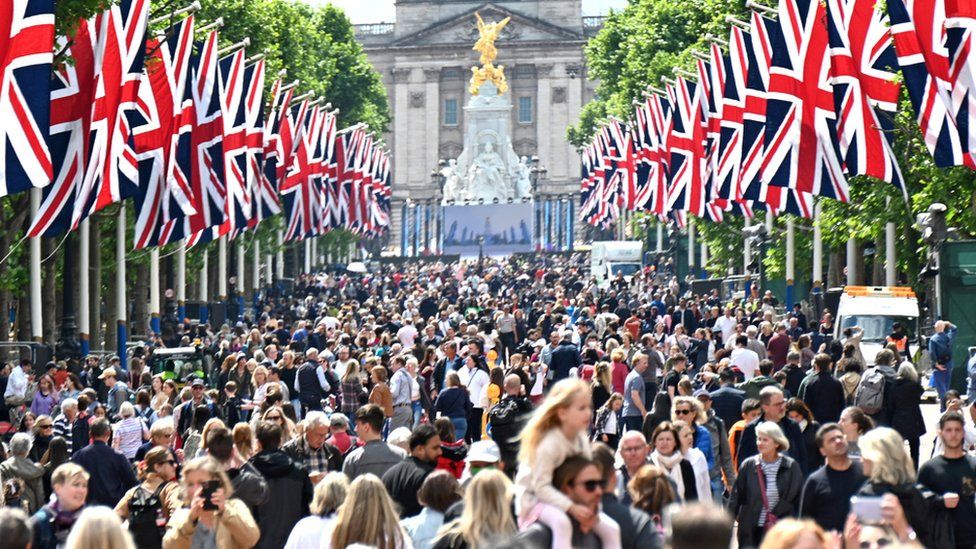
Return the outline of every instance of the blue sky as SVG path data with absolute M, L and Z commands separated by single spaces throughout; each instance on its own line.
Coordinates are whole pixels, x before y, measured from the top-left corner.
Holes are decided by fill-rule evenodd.
M 394 0 L 304 0 L 310 4 L 317 5 L 331 3 L 345 10 L 354 24 L 358 24 L 382 22 L 391 22 L 395 20 Z M 619 10 L 626 6 L 628 0 L 582 0 L 583 11 L 584 15 L 605 15 L 611 8 Z

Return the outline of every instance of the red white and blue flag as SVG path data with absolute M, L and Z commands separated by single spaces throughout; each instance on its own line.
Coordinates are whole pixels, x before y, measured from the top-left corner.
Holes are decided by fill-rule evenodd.
M 0 118 L 5 122 L 0 129 L 0 197 L 37 187 L 47 186 L 53 179 L 53 168 L 47 142 L 50 126 L 50 80 L 54 43 L 54 0 L 5 0 L 0 7 Z
M 124 0 L 100 13 L 90 22 L 81 22 L 69 50 L 74 63 L 55 74 L 51 90 L 51 149 L 54 178 L 53 184 L 47 187 L 41 207 L 28 232 L 31 236 L 52 235 L 76 228 L 83 219 L 109 205 L 134 196 L 138 188 L 139 176 L 130 118 L 136 108 L 138 89 L 142 75 L 146 29 L 149 9 L 149 0 Z

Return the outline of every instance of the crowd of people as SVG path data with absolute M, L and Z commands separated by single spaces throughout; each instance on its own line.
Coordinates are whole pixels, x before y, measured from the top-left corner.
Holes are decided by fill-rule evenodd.
M 833 317 L 796 306 L 784 311 L 769 291 L 723 300 L 716 291 L 700 297 L 644 272 L 599 288 L 576 258 L 532 260 L 510 258 L 462 264 L 431 263 L 384 267 L 363 275 L 335 272 L 304 276 L 290 292 L 269 291 L 253 318 L 217 327 L 184 325 L 134 351 L 125 369 L 118 357 L 7 365 L 0 374 L 7 442 L 2 446 L 0 532 L 5 547 L 274 548 L 375 547 L 379 548 L 596 547 L 751 548 L 976 547 L 976 458 L 969 451 L 976 440 L 976 407 L 944 387 L 944 413 L 935 425 L 926 425 L 921 412 L 922 386 L 902 328 L 893 328 L 886 350 L 865 358 L 856 326 L 834 339 Z M 207 364 L 186 376 L 147 367 L 147 356 L 163 345 L 200 347 Z M 936 437 L 933 455 L 920 456 L 921 438 Z M 951 336 L 955 326 L 941 321 L 936 330 Z

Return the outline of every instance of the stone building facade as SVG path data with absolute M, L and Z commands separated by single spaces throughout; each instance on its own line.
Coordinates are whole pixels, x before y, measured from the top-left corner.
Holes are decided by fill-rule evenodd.
M 396 24 L 357 25 L 355 33 L 374 67 L 382 74 L 387 90 L 393 118 L 389 133 L 383 136 L 393 155 L 393 237 L 398 238 L 400 206 L 407 199 L 421 202 L 437 198 L 440 185 L 430 176 L 440 160 L 454 158 L 463 150 L 464 108 L 469 99 L 470 68 L 478 65 L 478 54 L 471 49 L 478 37 L 475 12 L 488 22 L 511 18 L 496 43 L 499 53 L 495 64 L 504 66 L 511 93 L 513 145 L 518 156 L 537 156 L 548 175 L 538 183 L 538 194 L 565 195 L 578 193 L 580 169 L 579 153 L 566 140 L 565 129 L 577 120 L 582 106 L 594 96 L 594 83 L 587 81 L 583 45 L 602 27 L 602 17 L 582 17 L 581 0 L 500 0 L 493 2 L 465 0 L 396 0 Z

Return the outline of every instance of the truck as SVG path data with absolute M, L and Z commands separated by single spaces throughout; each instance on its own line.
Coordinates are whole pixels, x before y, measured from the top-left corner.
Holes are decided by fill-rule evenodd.
M 860 347 L 868 366 L 873 365 L 876 356 L 885 346 L 887 336 L 892 333 L 894 324 L 898 323 L 904 328 L 909 340 L 909 349 L 914 353 L 919 344 L 919 324 L 920 312 L 917 297 L 910 287 L 845 286 L 840 294 L 835 317 L 833 338 L 841 341 L 845 340 L 844 331 L 855 326 L 860 327 L 863 331 Z
M 591 252 L 591 274 L 596 280 L 599 287 L 608 287 L 610 282 L 616 278 L 621 273 L 628 284 L 633 276 L 642 270 L 642 252 L 643 244 L 639 241 L 598 241 L 592 243 Z

